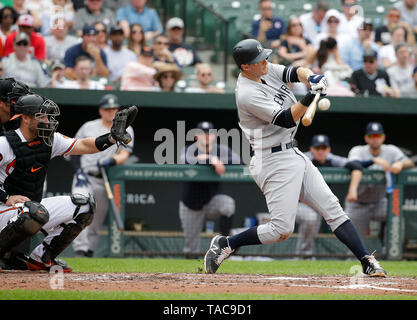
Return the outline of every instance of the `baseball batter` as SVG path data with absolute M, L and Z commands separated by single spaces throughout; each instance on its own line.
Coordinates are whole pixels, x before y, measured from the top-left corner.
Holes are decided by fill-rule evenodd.
M 73 181 L 72 190 L 73 194 L 79 193 L 84 195 L 93 194 L 96 200 L 97 208 L 92 222 L 73 242 L 73 249 L 77 257 L 91 257 L 98 244 L 100 230 L 108 211 L 108 206 L 109 202 L 100 170 L 100 166 L 107 167 L 125 163 L 133 151 L 134 139 L 134 133 L 132 127 L 128 127 L 127 132 L 132 136 L 132 141 L 126 146 L 121 146 L 114 145 L 100 153 L 83 155 L 75 162 L 71 159 L 76 171 Z M 120 107 L 117 96 L 110 94 L 106 94 L 101 99 L 99 103 L 99 110 L 100 118 L 95 120 L 89 121 L 82 125 L 74 137 L 81 139 L 90 136 L 99 136 L 108 132 L 112 126 L 113 120 L 116 113 Z
M 382 170 L 396 174 L 400 173 L 404 169 L 414 167 L 413 161 L 406 156 L 397 146 L 390 144 L 384 144 L 386 137 L 382 124 L 378 122 L 371 122 L 366 125 L 364 140 L 366 144 L 353 147 L 350 151 L 348 156 L 349 160 L 356 161 L 360 161 L 371 170 Z M 386 222 L 387 209 L 386 186 L 378 184 L 361 184 L 358 189 L 358 201 L 354 203 L 346 202 L 345 209 L 356 228 L 361 238 L 364 239 L 371 220 L 375 221 Z
M 287 67 L 267 62 L 272 50 L 263 48 L 259 41 L 252 39 L 245 39 L 236 44 L 233 50 L 233 56 L 241 72 L 238 78 L 235 91 L 239 117 L 239 125 L 249 141 L 254 152 L 249 168 L 254 180 L 264 194 L 271 218 L 268 223 L 253 227 L 232 237 L 218 236 L 214 237 L 204 259 L 205 273 L 215 273 L 224 259 L 241 246 L 273 243 L 287 240 L 293 232 L 299 200 L 314 208 L 325 220 L 340 241 L 348 247 L 362 263 L 364 273 L 373 276 L 385 276 L 386 272 L 375 258 L 365 248 L 354 227 L 340 205 L 337 198 L 326 184 L 320 172 L 304 154 L 295 147 L 293 142 L 300 120 L 313 100 L 316 93 L 326 94 L 327 81 L 324 76 L 314 74 L 311 70 L 300 67 Z M 287 83 L 302 82 L 311 89 L 299 102 L 296 98 Z

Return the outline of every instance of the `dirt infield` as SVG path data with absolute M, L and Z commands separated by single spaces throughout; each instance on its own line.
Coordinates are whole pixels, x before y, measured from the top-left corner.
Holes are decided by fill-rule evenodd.
M 9 271 L 2 271 L 0 275 L 0 289 L 5 290 L 9 289 L 42 290 L 52 290 L 51 284 L 61 284 L 61 289 L 81 291 L 85 290 L 94 291 L 129 291 L 169 293 L 236 293 L 259 294 L 324 294 L 328 293 L 343 294 L 378 295 L 417 295 L 417 278 L 394 277 L 380 278 L 336 276 L 311 276 L 301 275 L 293 276 L 269 275 L 217 274 L 213 275 L 177 273 L 72 273 L 64 274 L 62 283 L 57 282 L 57 278 L 45 272 Z

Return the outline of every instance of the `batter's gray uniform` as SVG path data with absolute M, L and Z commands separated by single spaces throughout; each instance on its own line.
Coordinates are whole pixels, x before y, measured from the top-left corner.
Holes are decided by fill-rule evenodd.
M 320 215 L 311 207 L 299 201 L 298 209 L 296 217 L 296 222 L 298 225 L 298 239 L 296 247 L 296 253 L 304 255 L 313 255 L 314 242 L 320 229 L 322 219 Z M 347 164 L 348 160 L 347 158 L 343 157 L 330 153 L 327 154 L 325 162 L 321 164 L 313 160 L 313 156 L 311 152 L 306 152 L 305 154 L 313 163 L 317 167 L 343 167 Z
M 358 200 L 353 203 L 345 202 L 345 209 L 363 241 L 367 231 L 371 220 L 376 221 L 386 221 L 387 209 L 386 186 L 379 184 L 365 184 L 361 183 L 358 188 Z M 388 161 L 389 165 L 397 161 L 401 161 L 407 159 L 407 157 L 397 146 L 383 144 L 381 147 L 381 152 L 378 157 Z M 375 157 L 370 153 L 368 145 L 354 146 L 349 153 L 348 158 L 350 160 L 356 160 L 365 162 L 371 160 Z M 369 169 L 379 170 L 383 170 L 382 166 L 374 164 L 369 167 Z
M 299 200 L 315 209 L 325 220 L 333 231 L 343 223 L 349 219 L 340 205 L 338 199 L 332 192 L 319 171 L 305 155 L 297 148 L 292 146 L 292 142 L 297 131 L 299 120 L 292 128 L 285 128 L 274 124 L 276 117 L 297 102 L 296 98 L 287 85 L 290 80 L 291 67 L 286 70 L 284 66 L 268 63 L 268 73 L 261 77 L 264 83 L 258 83 L 240 75 L 237 81 L 236 92 L 236 102 L 238 109 L 240 127 L 249 141 L 254 151 L 249 167 L 252 177 L 264 194 L 271 217 L 270 222 L 258 226 L 257 233 L 262 244 L 272 243 L 285 240 L 293 233 Z
M 89 193 L 93 194 L 96 200 L 97 208 L 92 223 L 80 233 L 80 234 L 73 242 L 73 250 L 86 252 L 95 250 L 99 240 L 99 232 L 108 211 L 108 200 L 103 181 L 97 163 L 99 159 L 106 159 L 117 153 L 123 146 L 118 146 L 115 144 L 104 151 L 94 154 L 82 155 L 80 159 L 81 167 L 88 177 L 89 183 L 89 187 L 76 188 L 76 180 L 74 176 L 72 187 L 72 194 L 80 193 L 85 195 Z M 89 121 L 82 125 L 74 137 L 79 138 L 83 138 L 93 136 L 100 136 L 109 132 L 109 128 L 104 126 L 101 119 Z M 131 135 L 132 140 L 128 145 L 127 150 L 132 154 L 134 142 L 134 133 L 132 127 L 128 127 L 127 132 Z

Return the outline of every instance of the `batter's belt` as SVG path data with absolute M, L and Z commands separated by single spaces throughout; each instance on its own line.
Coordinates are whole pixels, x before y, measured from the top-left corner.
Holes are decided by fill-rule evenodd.
M 262 154 L 262 155 L 274 153 L 289 149 L 296 147 L 297 147 L 297 142 L 296 140 L 292 140 L 291 142 L 286 143 L 282 143 L 278 145 L 273 147 L 260 150 L 254 150 L 255 154 Z

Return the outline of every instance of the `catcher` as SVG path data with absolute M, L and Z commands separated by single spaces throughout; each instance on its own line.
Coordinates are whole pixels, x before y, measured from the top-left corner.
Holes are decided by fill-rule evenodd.
M 57 265 L 61 266 L 64 272 L 71 272 L 72 268 L 59 260 L 58 256 L 78 235 L 82 230 L 92 222 L 96 206 L 94 197 L 77 194 L 69 196 L 60 196 L 41 199 L 47 169 L 50 159 L 58 156 L 87 154 L 100 152 L 105 150 L 117 142 L 126 146 L 132 139 L 125 129 L 134 119 L 137 113 L 137 106 L 132 106 L 117 114 L 110 131 L 100 136 L 80 139 L 69 138 L 57 132 L 58 123 L 57 118 L 60 113 L 59 107 L 52 101 L 36 94 L 29 94 L 19 98 L 14 107 L 15 114 L 12 119 L 21 117 L 21 123 L 18 129 L 6 132 L 5 136 L 0 137 L 0 152 L 2 156 L 0 162 L 0 258 L 13 247 L 41 231 L 45 236 L 44 241 L 32 251 L 27 261 L 28 270 L 49 270 L 52 266 Z
M 105 168 L 126 163 L 133 151 L 133 142 L 134 133 L 132 127 L 127 127 L 126 131 L 131 135 L 132 141 L 125 146 L 119 146 L 113 145 L 101 153 L 78 156 L 71 156 L 71 163 L 75 173 L 72 186 L 72 193 L 80 193 L 86 195 L 89 193 L 93 194 L 97 203 L 97 208 L 92 222 L 74 241 L 72 245 L 76 256 L 79 257 L 92 257 L 99 241 L 99 231 L 107 215 L 109 203 L 101 171 L 101 167 Z M 127 109 L 119 111 L 120 107 L 117 96 L 110 94 L 106 94 L 100 99 L 98 112 L 101 118 L 84 123 L 77 132 L 75 138 L 84 138 L 91 135 L 96 136 L 102 135 L 109 131 L 113 124 L 113 120 L 116 114 L 118 114 L 119 119 L 121 115 L 127 115 Z

